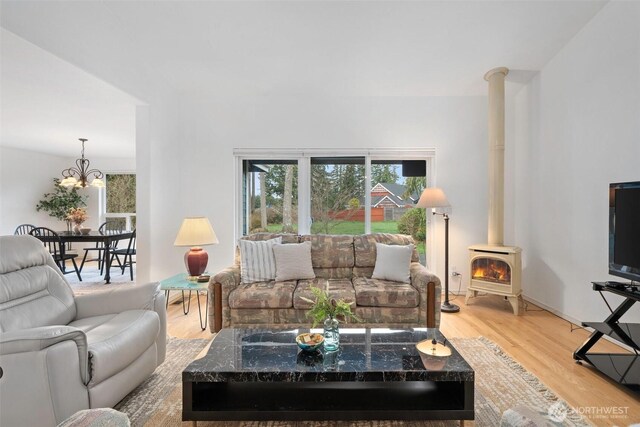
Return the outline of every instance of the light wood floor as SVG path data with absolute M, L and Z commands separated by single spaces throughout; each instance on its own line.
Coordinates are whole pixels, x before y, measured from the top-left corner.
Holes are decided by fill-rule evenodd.
M 498 344 L 512 357 L 541 380 L 547 386 L 572 406 L 588 417 L 587 411 L 606 411 L 615 406 L 626 412 L 626 416 L 614 417 L 603 415 L 591 416 L 590 420 L 596 425 L 611 426 L 624 426 L 640 422 L 640 397 L 613 383 L 586 365 L 577 365 L 572 358 L 573 351 L 585 341 L 589 333 L 581 328 L 572 332 L 570 323 L 548 312 L 529 304 L 528 310 L 519 316 L 514 316 L 508 302 L 497 296 L 480 296 L 465 306 L 463 296 L 459 296 L 454 302 L 462 307 L 459 313 L 442 315 L 441 330 L 446 337 L 474 337 L 483 336 Z M 181 302 L 170 304 L 168 312 L 168 330 L 170 335 L 182 338 L 211 338 L 212 334 L 208 330 L 201 331 L 198 322 L 198 312 L 195 297 L 193 295 L 190 315 L 183 315 Z M 608 341 L 594 347 L 594 351 L 609 352 L 626 352 Z M 205 298 L 200 296 L 203 307 Z

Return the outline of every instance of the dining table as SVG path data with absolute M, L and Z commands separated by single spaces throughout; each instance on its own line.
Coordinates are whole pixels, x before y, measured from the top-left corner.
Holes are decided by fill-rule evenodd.
M 56 231 L 62 242 L 61 253 L 64 256 L 67 244 L 72 242 L 91 243 L 102 242 L 104 246 L 103 256 L 103 260 L 105 267 L 105 275 L 104 277 L 106 284 L 110 284 L 111 253 L 112 243 L 122 240 L 128 240 L 133 236 L 134 230 L 108 233 L 103 234 L 98 231 L 91 231 L 85 234 L 78 234 L 73 231 Z M 51 237 L 43 236 L 34 236 L 44 242 L 52 239 Z

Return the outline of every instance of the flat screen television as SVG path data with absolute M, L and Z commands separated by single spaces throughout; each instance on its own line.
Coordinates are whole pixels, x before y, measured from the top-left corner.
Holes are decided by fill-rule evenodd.
M 610 183 L 609 202 L 609 274 L 629 279 L 633 281 L 640 281 L 640 181 L 635 182 L 619 183 Z

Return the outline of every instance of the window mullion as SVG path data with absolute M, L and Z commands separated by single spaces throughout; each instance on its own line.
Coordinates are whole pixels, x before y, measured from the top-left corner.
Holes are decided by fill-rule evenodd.
M 311 182 L 311 176 L 310 157 L 306 156 L 298 157 L 298 234 L 310 234 L 311 202 L 310 192 Z
M 365 157 L 365 193 L 364 197 L 365 223 L 365 233 L 370 235 L 371 231 L 371 158 L 368 154 Z
M 244 182 L 245 176 L 243 168 L 243 159 L 237 156 L 235 164 L 236 186 L 235 191 L 238 196 L 236 199 L 235 210 L 236 225 L 234 242 L 236 241 L 245 234 L 245 224 L 248 220 L 248 216 L 244 210 L 245 203 L 249 203 L 247 199 L 249 193 L 248 188 L 245 195 L 245 183 L 247 188 L 249 184 Z M 243 218 L 244 215 L 246 218 L 238 221 L 238 218 Z

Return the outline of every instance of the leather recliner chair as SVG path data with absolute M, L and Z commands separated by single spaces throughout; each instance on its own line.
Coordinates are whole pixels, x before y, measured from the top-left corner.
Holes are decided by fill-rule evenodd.
M 164 361 L 166 348 L 166 321 L 165 298 L 157 283 L 134 285 L 112 290 L 76 296 L 49 254 L 38 239 L 30 236 L 0 236 L 0 366 L 2 373 L 0 380 L 0 425 L 4 427 L 33 425 L 54 426 L 81 409 L 104 407 L 112 407 L 149 376 Z

